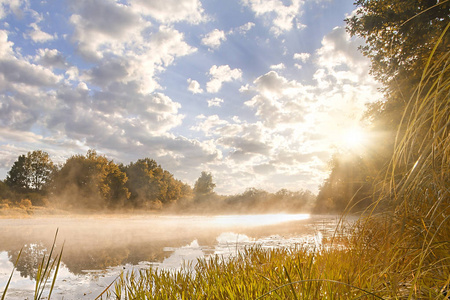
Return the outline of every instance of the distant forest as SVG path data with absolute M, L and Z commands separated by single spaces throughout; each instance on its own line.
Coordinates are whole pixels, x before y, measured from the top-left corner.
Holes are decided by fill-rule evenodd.
M 297 212 L 312 211 L 316 196 L 308 190 L 290 191 L 283 189 L 275 193 L 249 187 L 244 193 L 230 196 L 221 196 L 214 192 L 215 184 L 211 173 L 202 172 L 193 188 L 177 179 L 168 171 L 163 169 L 155 160 L 148 158 L 140 159 L 127 165 L 118 164 L 93 150 L 89 150 L 86 155 L 74 155 L 59 166 L 55 165 L 47 153 L 39 149 L 19 156 L 9 171 L 6 179 L 0 182 L 0 209 L 15 207 L 27 208 L 43 206 L 64 210 L 112 211 L 123 210 L 163 210 L 176 212 L 197 213 L 267 212 Z

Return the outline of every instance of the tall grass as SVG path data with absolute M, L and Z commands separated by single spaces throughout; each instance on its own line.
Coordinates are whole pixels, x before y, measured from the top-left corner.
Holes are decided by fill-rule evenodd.
M 383 278 L 370 279 L 359 270 L 364 267 L 358 253 L 351 250 L 327 250 L 313 251 L 303 247 L 296 248 L 266 249 L 257 247 L 244 250 L 234 257 L 224 259 L 218 256 L 214 256 L 209 259 L 200 259 L 195 266 L 185 266 L 179 271 L 174 272 L 154 269 L 135 271 L 122 275 L 115 285 L 114 289 L 109 291 L 108 298 L 119 299 L 355 299 L 384 299 L 377 295 L 380 291 L 384 282 Z

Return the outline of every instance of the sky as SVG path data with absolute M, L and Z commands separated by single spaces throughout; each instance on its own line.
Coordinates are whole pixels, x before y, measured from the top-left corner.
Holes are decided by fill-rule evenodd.
M 357 49 L 364 42 L 346 34 L 344 18 L 354 13 L 355 8 L 350 0 L 48 0 L 0 0 L 0 179 L 4 179 L 19 155 L 35 150 L 45 150 L 55 163 L 61 163 L 74 154 L 85 154 L 90 148 L 118 163 L 127 164 L 146 157 L 153 159 L 177 178 L 193 186 L 203 170 L 211 173 L 216 184 L 216 192 L 223 194 L 241 193 L 251 186 L 273 192 L 283 188 L 291 190 L 309 189 L 315 193 L 329 172 L 328 163 L 333 153 L 342 149 L 356 151 L 365 136 L 361 120 L 366 104 L 380 99 L 379 84 L 369 75 L 370 63 Z

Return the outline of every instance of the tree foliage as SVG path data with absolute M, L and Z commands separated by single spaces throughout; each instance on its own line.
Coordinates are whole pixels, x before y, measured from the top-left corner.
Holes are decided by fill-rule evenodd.
M 42 191 L 50 181 L 55 170 L 56 169 L 47 152 L 37 150 L 32 152 L 28 152 L 27 155 L 20 155 L 9 172 L 5 181 L 8 186 L 17 191 Z
M 331 173 L 320 188 L 316 201 L 314 209 L 314 213 L 338 213 L 347 209 L 352 212 L 359 212 L 363 210 L 371 203 L 373 190 L 372 187 L 373 178 L 369 166 L 366 165 L 366 159 L 360 156 L 350 153 L 345 154 L 335 154 L 331 161 Z
M 352 36 L 356 35 L 365 39 L 366 43 L 361 49 L 363 54 L 370 58 L 372 62 L 372 74 L 379 80 L 387 85 L 402 78 L 415 79 L 420 78 L 432 48 L 450 20 L 450 2 L 435 0 L 390 0 L 386 1 L 372 0 L 357 0 L 355 3 L 358 8 L 355 15 L 346 19 L 347 29 Z M 441 53 L 448 51 L 449 40 L 448 35 L 437 51 L 437 56 Z
M 85 156 L 79 155 L 75 155 L 69 158 L 58 173 L 54 182 L 56 198 L 73 207 L 86 208 L 120 207 L 128 200 L 130 193 L 125 185 L 128 179 L 125 173 L 120 170 L 119 166 L 112 161 L 109 161 L 106 157 L 98 155 L 95 150 L 89 150 Z
M 137 160 L 135 163 L 131 163 L 127 166 L 124 169 L 129 179 L 130 179 L 127 185 L 131 193 L 131 201 L 138 207 L 148 206 L 159 202 L 162 203 L 169 203 L 186 196 L 190 193 L 190 188 L 180 181 L 175 179 L 171 173 L 163 169 L 152 159 L 146 158 Z
M 203 171 L 198 179 L 195 183 L 194 188 L 194 193 L 199 196 L 205 195 L 212 194 L 216 185 L 213 181 L 213 178 L 211 173 L 206 173 L 208 172 Z

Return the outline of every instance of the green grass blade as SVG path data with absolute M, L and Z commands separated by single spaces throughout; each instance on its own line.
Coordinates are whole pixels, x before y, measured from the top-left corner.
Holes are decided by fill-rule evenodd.
M 1 300 L 4 300 L 6 296 L 6 291 L 7 293 L 8 288 L 13 276 L 15 270 L 17 265 L 23 249 L 23 247 L 19 252 L 18 256 L 15 263 L 12 271 L 8 281 L 3 292 Z
M 63 254 L 64 244 L 62 245 L 61 251 L 58 258 L 58 262 L 57 263 L 55 272 L 53 278 L 51 287 L 49 292 L 48 299 L 49 300 L 50 300 L 52 292 L 53 291 L 57 276 L 61 262 L 62 254 Z

